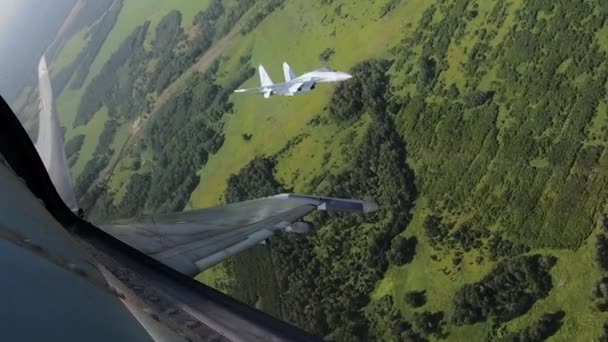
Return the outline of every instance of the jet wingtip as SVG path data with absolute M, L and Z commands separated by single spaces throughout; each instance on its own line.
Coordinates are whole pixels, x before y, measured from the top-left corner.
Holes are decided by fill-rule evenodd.
M 373 201 L 364 201 L 363 204 L 363 212 L 366 213 L 375 212 L 379 210 L 379 207 L 377 203 Z

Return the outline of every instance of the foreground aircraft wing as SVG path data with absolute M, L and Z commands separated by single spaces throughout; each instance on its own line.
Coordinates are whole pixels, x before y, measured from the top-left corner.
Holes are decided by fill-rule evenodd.
M 362 213 L 378 210 L 375 202 L 289 194 L 282 194 L 271 197 L 252 200 L 219 207 L 165 215 L 154 215 L 116 222 L 100 227 L 106 232 L 155 259 L 187 275 L 195 275 L 230 256 L 249 248 L 267 239 L 277 230 L 302 233 L 312 230 L 312 224 L 300 221 L 303 217 L 316 210 L 320 210 Z

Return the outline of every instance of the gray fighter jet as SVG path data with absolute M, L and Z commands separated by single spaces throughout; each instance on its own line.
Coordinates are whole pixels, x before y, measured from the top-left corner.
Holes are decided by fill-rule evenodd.
M 257 88 L 241 89 L 235 90 L 235 93 L 259 93 L 264 95 L 264 99 L 275 95 L 292 96 L 297 94 L 304 93 L 314 90 L 318 83 L 328 83 L 345 81 L 353 77 L 350 74 L 333 70 L 328 68 L 323 68 L 306 73 L 300 76 L 296 76 L 292 69 L 287 63 L 283 63 L 283 67 L 285 83 L 274 84 L 263 66 L 259 65 L 259 73 L 261 86 Z

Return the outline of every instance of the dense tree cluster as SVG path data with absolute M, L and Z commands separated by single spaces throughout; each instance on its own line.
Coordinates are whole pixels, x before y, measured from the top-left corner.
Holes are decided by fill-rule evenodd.
M 77 160 L 79 156 L 79 152 L 84 142 L 85 136 L 81 134 L 74 137 L 68 141 L 65 145 L 65 154 L 69 165 L 72 166 Z
M 608 239 L 605 234 L 600 234 L 597 236 L 596 247 L 596 259 L 601 269 L 608 272 Z
M 52 81 L 55 94 L 60 94 L 72 79 L 70 88 L 79 90 L 89 74 L 89 70 L 103 44 L 115 25 L 123 5 L 124 0 L 100 0 L 102 1 L 86 2 L 78 15 L 74 19 L 75 21 L 68 25 L 67 32 L 64 33 L 65 37 L 70 36 L 77 31 L 69 32 L 70 30 L 79 29 L 95 21 L 95 23 L 90 30 L 88 36 L 87 44 L 70 65 L 64 68 L 53 77 Z M 100 20 L 96 22 L 97 16 L 101 16 Z
M 532 326 L 528 327 L 520 332 L 512 333 L 504 337 L 502 340 L 506 342 L 539 342 L 544 341 L 555 334 L 561 327 L 565 316 L 565 312 L 560 310 L 556 312 L 543 314 L 539 320 Z
M 285 191 L 283 187 L 274 177 L 274 171 L 275 163 L 273 159 L 257 157 L 251 162 L 236 175 L 233 175 L 229 178 L 225 198 L 228 203 L 243 201 L 249 199 L 264 197 L 281 193 Z
M 222 16 L 230 14 L 230 9 L 226 9 L 222 1 L 214 0 L 207 8 L 196 15 L 193 21 L 194 29 L 197 34 L 191 38 L 185 35 L 181 26 L 182 22 L 181 13 L 177 11 L 172 11 L 163 18 L 156 30 L 156 39 L 153 45 L 152 57 L 157 60 L 156 68 L 150 73 L 147 91 L 160 93 L 189 67 L 196 62 L 197 58 L 210 48 L 214 41 L 219 38 L 217 26 Z M 241 2 L 237 2 L 234 6 L 238 7 L 242 6 Z
M 510 241 L 498 234 L 493 234 L 488 241 L 487 247 L 491 260 L 495 261 L 501 258 L 509 257 L 513 257 L 525 253 L 529 251 L 528 247 L 522 244 L 516 243 Z
M 81 54 L 81 59 L 78 67 L 75 71 L 73 79 L 70 85 L 71 89 L 78 89 L 82 87 L 89 73 L 90 68 L 107 37 L 114 27 L 122 8 L 124 0 L 116 0 L 106 13 L 89 34 L 89 44 L 85 50 Z
M 474 228 L 469 223 L 463 224 L 450 235 L 450 239 L 448 244 L 451 248 L 460 247 L 467 253 L 473 249 L 481 249 L 483 245 L 483 240 L 489 237 L 489 231 L 486 229 Z
M 100 156 L 95 156 L 86 164 L 84 169 L 77 179 L 74 189 L 76 195 L 82 207 L 87 209 L 95 204 L 95 197 L 88 194 L 88 190 L 92 187 L 102 171 L 106 168 L 110 160 L 109 155 L 105 154 Z M 88 205 L 81 204 L 84 202 L 88 203 Z M 98 191 L 94 193 L 100 194 Z
M 603 324 L 603 333 L 598 340 L 600 342 L 608 342 L 608 322 Z
M 152 179 L 150 174 L 134 174 L 131 178 L 126 190 L 125 194 L 120 203 L 116 209 L 116 213 L 111 216 L 119 218 L 130 218 L 144 213 L 145 204 L 151 187 Z
M 402 266 L 411 262 L 416 254 L 416 247 L 418 242 L 416 237 L 405 238 L 401 236 L 397 236 L 391 243 L 390 249 L 387 253 L 387 258 L 390 263 L 397 266 Z
M 608 277 L 604 277 L 599 280 L 595 287 L 593 288 L 591 293 L 591 297 L 594 302 L 595 307 L 599 310 L 603 312 L 608 311 Z
M 414 318 L 415 325 L 422 334 L 426 336 L 434 335 L 436 337 L 440 338 L 444 338 L 448 335 L 444 331 L 444 327 L 446 323 L 444 320 L 444 313 L 440 311 L 438 312 L 431 312 L 425 311 L 421 313 L 415 313 Z
M 79 198 L 84 197 L 87 191 L 91 188 L 102 172 L 108 165 L 110 158 L 114 151 L 110 148 L 116 132 L 117 126 L 116 122 L 113 120 L 107 120 L 100 135 L 98 144 L 95 149 L 92 157 L 76 180 L 75 192 L 78 199 Z
M 425 305 L 427 300 L 426 296 L 426 292 L 425 290 L 422 290 L 418 291 L 411 291 L 406 293 L 405 296 L 405 302 L 410 306 L 414 308 L 416 308 L 421 307 Z
M 278 255 L 274 259 L 279 267 L 280 286 L 286 295 L 283 301 L 286 307 L 287 319 L 307 329 L 324 335 L 329 334 L 340 340 L 365 339 L 364 329 L 367 325 L 366 319 L 359 313 L 369 300 L 369 295 L 387 267 L 386 254 L 394 237 L 402 231 L 410 220 L 409 209 L 415 196 L 412 173 L 405 163 L 405 150 L 388 122 L 374 122 L 370 127 L 357 151 L 351 167 L 342 174 L 336 176 L 330 175 L 321 183 L 330 188 L 316 192 L 343 197 L 376 198 L 382 209 L 380 213 L 359 217 L 350 215 L 320 216 L 316 221 L 316 226 L 323 227 L 315 237 L 285 236 L 272 251 Z M 313 248 L 315 246 L 331 246 L 332 252 L 327 254 Z M 331 297 L 336 300 L 329 302 L 322 299 Z
M 497 223 L 509 234 L 512 241 L 534 246 L 576 248 L 590 234 L 602 192 L 608 182 L 608 176 L 586 177 L 602 167 L 601 148 L 583 142 L 606 137 L 607 126 L 591 128 L 599 101 L 604 97 L 607 72 L 605 66 L 606 52 L 598 46 L 596 37 L 608 14 L 589 1 L 578 7 L 567 1 L 548 2 L 544 0 L 529 1 L 513 14 L 512 22 L 504 20 L 513 9 L 508 1 L 497 1 L 483 22 L 474 17 L 475 3 L 465 0 L 456 0 L 429 6 L 413 35 L 405 39 L 397 51 L 393 70 L 400 74 L 401 83 L 394 86 L 401 90 L 402 109 L 398 114 L 400 133 L 408 139 L 408 147 L 420 162 L 418 171 L 429 176 L 423 183 L 433 209 L 455 215 L 471 214 L 487 227 Z M 449 59 L 448 48 L 465 54 L 469 60 L 461 65 Z M 475 41 L 471 48 L 462 41 L 466 33 L 468 41 Z M 470 20 L 480 27 L 470 32 Z M 536 16 L 541 12 L 548 14 L 541 19 Z M 554 195 L 544 198 L 548 190 Z
M 348 82 L 339 83 L 335 90 L 329 103 L 329 110 L 332 118 L 338 122 L 358 119 L 364 110 L 372 115 L 382 115 L 386 112 L 387 100 L 390 96 L 389 91 L 389 84 L 390 78 L 387 71 L 391 64 L 388 60 L 369 60 L 361 63 L 352 68 L 351 73 L 354 77 Z
M 375 340 L 392 340 L 415 341 L 424 341 L 421 335 L 412 330 L 414 325 L 404 320 L 399 310 L 395 309 L 392 297 L 387 295 L 375 301 L 370 305 L 368 315 L 370 324 L 369 333 L 369 337 Z M 362 333 L 367 333 L 363 328 Z
M 237 23 L 249 9 L 253 7 L 259 0 L 241 0 L 234 3 L 231 7 L 227 9 L 225 17 L 226 19 L 222 26 L 218 26 L 218 34 L 223 35 L 227 33 L 231 30 L 235 28 Z M 275 0 L 266 0 L 269 1 L 277 1 Z
M 242 24 L 240 33 L 244 35 L 254 30 L 267 16 L 273 12 L 278 8 L 282 6 L 285 0 L 267 0 L 254 14 L 250 16 L 246 22 Z
M 198 51 L 193 50 L 181 26 L 182 20 L 181 12 L 173 10 L 161 19 L 156 29 L 155 40 L 153 44 L 152 55 L 157 61 L 157 65 L 153 72 L 149 75 L 148 92 L 155 92 L 159 93 L 167 87 L 171 82 L 177 78 L 184 69 L 193 63 L 194 58 L 198 56 Z M 211 40 L 206 37 L 200 37 L 199 44 L 204 44 L 205 51 L 211 43 Z
M 165 103 L 150 120 L 146 131 L 147 144 L 154 152 L 154 158 L 157 166 L 152 173 L 152 186 L 148 196 L 147 207 L 163 211 L 178 211 L 184 208 L 192 192 L 199 182 L 197 172 L 207 161 L 209 155 L 217 152 L 224 140 L 220 124 L 221 116 L 231 108 L 227 97 L 235 88 L 253 75 L 254 69 L 246 66 L 233 75 L 229 87 L 219 87 L 215 78 L 218 68 L 217 63 L 203 74 L 196 74 L 190 79 L 180 93 Z
M 536 301 L 547 296 L 552 287 L 552 280 L 549 271 L 556 261 L 555 257 L 536 255 L 531 256 L 522 256 L 502 262 L 479 282 L 463 286 L 456 294 L 454 301 L 454 314 L 453 318 L 456 324 L 472 324 L 490 319 L 495 322 L 506 322 L 527 312 Z
M 432 246 L 436 247 L 447 242 L 449 234 L 453 227 L 453 223 L 449 222 L 444 222 L 442 218 L 438 216 L 434 215 L 429 215 L 425 220 L 423 224 L 427 237 Z
M 92 80 L 83 93 L 74 122 L 74 127 L 88 123 L 95 113 L 106 105 L 110 117 L 116 119 L 122 117 L 131 118 L 143 111 L 145 107 L 145 92 L 141 82 L 135 83 L 145 75 L 147 53 L 143 45 L 150 22 L 146 22 L 144 25 L 137 27 L 112 55 L 99 74 Z

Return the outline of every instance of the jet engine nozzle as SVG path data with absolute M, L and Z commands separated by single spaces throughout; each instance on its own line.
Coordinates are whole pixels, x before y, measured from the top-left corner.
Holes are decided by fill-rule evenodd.
M 314 226 L 312 223 L 304 221 L 297 221 L 286 227 L 285 230 L 286 232 L 302 234 L 303 233 L 308 233 L 314 230 Z

